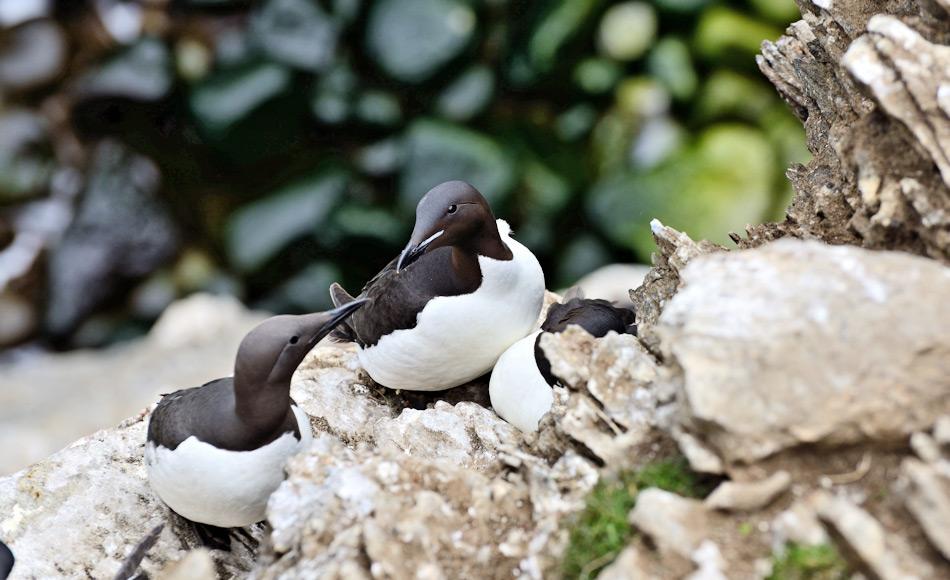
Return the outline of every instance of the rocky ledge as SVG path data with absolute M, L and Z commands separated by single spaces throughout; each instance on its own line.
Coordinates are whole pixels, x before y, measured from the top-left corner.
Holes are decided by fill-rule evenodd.
M 259 546 L 237 545 L 231 554 L 189 551 L 195 539 L 149 490 L 141 460 L 147 411 L 117 427 L 80 440 L 48 459 L 0 481 L 0 532 L 19 556 L 14 578 L 112 577 L 142 538 L 159 523 L 167 524 L 140 567 L 154 577 L 352 578 L 545 577 L 569 574 L 577 553 L 588 554 L 586 574 L 600 570 L 604 578 L 764 577 L 806 549 L 829 555 L 830 564 L 878 578 L 939 577 L 950 573 L 950 339 L 950 270 L 935 261 L 903 254 L 783 239 L 755 249 L 724 252 L 657 224 L 654 231 L 664 251 L 655 270 L 634 297 L 663 305 L 659 317 L 643 323 L 646 339 L 615 335 L 595 340 L 577 327 L 541 343 L 563 385 L 556 388 L 555 405 L 536 434 L 522 434 L 496 416 L 485 399 L 486 383 L 478 382 L 436 395 L 391 392 L 376 385 L 360 370 L 351 346 L 321 343 L 294 376 L 293 395 L 310 417 L 316 437 L 312 448 L 290 461 L 287 480 L 269 501 L 267 524 L 253 531 Z M 622 490 L 621 543 L 608 552 L 586 540 L 610 513 L 599 513 L 596 499 L 612 487 Z M 674 466 L 687 485 L 643 475 Z M 675 277 L 676 294 L 666 297 L 664 278 Z

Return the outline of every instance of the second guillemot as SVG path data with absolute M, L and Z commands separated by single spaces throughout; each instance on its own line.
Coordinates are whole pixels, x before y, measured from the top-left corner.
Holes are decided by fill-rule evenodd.
M 13 567 L 15 560 L 12 551 L 0 540 L 0 580 L 5 580 L 9 575 Z
M 437 185 L 419 201 L 414 229 L 405 250 L 366 285 L 360 295 L 373 301 L 341 326 L 337 337 L 356 342 L 360 346 L 359 359 L 362 366 L 376 382 L 392 389 L 436 391 L 458 386 L 488 372 L 506 348 L 532 331 L 536 326 L 545 291 L 543 271 L 533 253 L 511 237 L 509 226 L 502 220 L 496 220 L 487 201 L 474 187 L 459 180 Z M 335 283 L 330 291 L 335 304 L 344 304 L 354 299 Z
M 537 431 L 540 418 L 550 410 L 553 400 L 552 386 L 558 381 L 551 371 L 551 365 L 540 346 L 540 338 L 543 333 L 561 333 L 571 325 L 578 325 L 597 339 L 611 332 L 636 334 L 635 315 L 632 310 L 616 307 L 606 301 L 576 297 L 551 306 L 540 330 L 515 343 L 501 356 L 492 372 L 489 389 L 492 407 L 500 417 L 525 432 Z
M 283 479 L 285 461 L 309 444 L 312 434 L 309 419 L 294 403 L 290 396 L 290 378 L 308 352 L 339 323 L 366 304 L 366 300 L 358 300 L 331 311 L 297 316 L 276 316 L 263 321 L 244 338 L 238 350 L 233 377 L 218 379 L 199 387 L 177 391 L 162 398 L 149 420 L 145 457 L 150 484 L 159 496 L 173 511 L 193 523 L 203 544 L 227 550 L 231 544 L 228 528 L 244 527 L 264 519 L 267 500 Z

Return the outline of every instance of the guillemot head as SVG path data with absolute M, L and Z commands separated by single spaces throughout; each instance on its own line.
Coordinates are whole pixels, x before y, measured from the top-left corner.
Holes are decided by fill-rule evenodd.
M 329 311 L 302 315 L 280 315 L 269 318 L 261 323 L 245 336 L 239 347 L 235 363 L 235 377 L 250 384 L 273 384 L 289 382 L 294 372 L 311 349 L 341 322 L 369 301 L 368 299 L 358 299 Z
M 428 191 L 417 204 L 415 225 L 410 240 L 400 255 L 397 265 L 397 272 L 425 252 L 439 247 L 450 246 L 466 247 L 478 251 L 480 245 L 497 246 L 501 244 L 493 213 L 487 201 L 477 189 L 464 181 L 451 181 L 440 184 Z

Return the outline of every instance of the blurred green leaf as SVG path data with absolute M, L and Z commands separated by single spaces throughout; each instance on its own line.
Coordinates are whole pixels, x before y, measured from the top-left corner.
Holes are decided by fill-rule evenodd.
M 649 4 L 642 2 L 623 2 L 610 7 L 603 16 L 600 23 L 598 40 L 601 51 L 612 58 L 622 61 L 630 61 L 641 57 L 649 48 L 653 42 L 657 31 L 658 24 L 656 14 Z
M 311 312 L 327 310 L 333 306 L 329 293 L 329 286 L 334 282 L 340 282 L 342 275 L 340 269 L 332 263 L 327 261 L 316 261 L 298 272 L 272 292 L 258 306 L 263 309 L 274 312 Z
M 549 71 L 554 65 L 559 52 L 563 46 L 575 35 L 588 19 L 592 17 L 601 0 L 572 0 L 567 2 L 555 1 L 547 1 L 547 10 L 532 33 L 528 42 L 528 53 L 531 67 L 535 70 L 543 73 Z
M 572 107 L 557 117 L 556 128 L 558 136 L 565 141 L 574 141 L 584 136 L 590 131 L 597 120 L 597 110 L 591 105 L 587 103 L 581 103 Z
M 0 202 L 18 200 L 39 194 L 46 185 L 54 169 L 54 164 L 47 140 L 46 124 L 43 118 L 23 109 L 9 109 L 0 114 Z
M 798 19 L 800 15 L 799 9 L 794 0 L 749 0 L 749 2 L 759 14 L 779 24 L 786 24 Z
M 652 0 L 661 10 L 680 13 L 691 13 L 697 11 L 711 3 L 712 0 Z
M 350 116 L 352 95 L 357 85 L 357 79 L 353 71 L 347 63 L 341 61 L 315 83 L 310 103 L 312 113 L 319 121 L 329 124 L 336 124 L 344 121 Z
M 584 60 L 575 68 L 574 79 L 581 88 L 589 93 L 596 94 L 605 93 L 614 87 L 622 74 L 622 68 L 614 61 L 604 58 L 589 58 Z
M 416 204 L 429 189 L 443 182 L 451 180 L 463 180 L 473 185 L 486 197 L 493 207 L 498 208 L 510 190 L 515 178 L 515 168 L 509 155 L 492 139 L 479 133 L 454 125 L 438 121 L 422 119 L 413 123 L 408 132 L 407 141 L 407 161 L 400 180 L 400 198 L 402 206 L 409 212 L 414 212 Z
M 563 288 L 573 284 L 585 275 L 611 261 L 610 253 L 603 243 L 593 236 L 588 234 L 582 234 L 572 239 L 562 252 L 558 265 L 556 287 Z
M 313 231 L 324 221 L 344 193 L 347 180 L 343 171 L 322 169 L 279 188 L 265 197 L 240 208 L 229 218 L 226 229 L 226 244 L 231 260 L 238 269 L 244 272 L 251 272 L 257 270 L 293 240 Z
M 525 166 L 524 180 L 528 195 L 526 201 L 527 208 L 531 213 L 552 215 L 562 210 L 569 201 L 571 194 L 570 184 L 560 175 L 539 161 L 530 161 Z
M 458 0 L 380 0 L 372 5 L 366 30 L 366 43 L 369 54 L 389 75 L 398 80 L 409 83 L 416 83 L 426 80 L 440 68 L 461 53 L 468 44 L 475 28 L 476 16 L 470 6 Z
M 618 107 L 621 111 L 636 118 L 645 118 L 665 114 L 670 106 L 670 95 L 664 86 L 652 78 L 644 76 L 639 76 L 626 79 L 616 88 L 616 99 Z
M 406 224 L 392 212 L 382 208 L 377 208 L 355 205 L 345 205 L 334 214 L 334 222 L 342 231 L 345 235 L 375 238 L 394 245 L 398 245 L 402 242 L 407 230 Z
M 642 258 L 648 257 L 654 248 L 649 222 L 654 218 L 660 219 L 663 223 L 684 231 L 693 237 L 725 242 L 729 232 L 739 230 L 749 223 L 759 223 L 769 206 L 775 165 L 773 151 L 760 131 L 741 125 L 724 124 L 713 126 L 702 133 L 695 145 L 653 170 L 645 172 L 620 172 L 607 177 L 595 185 L 587 199 L 590 218 L 601 224 L 614 242 L 635 249 Z
M 211 134 L 220 136 L 224 134 L 236 124 L 267 101 L 288 90 L 291 79 L 290 71 L 279 65 L 268 63 L 257 63 L 219 72 L 209 77 L 196 86 L 190 97 L 191 108 L 199 124 Z
M 648 57 L 647 66 L 651 75 L 662 83 L 671 94 L 678 100 L 684 100 L 692 97 L 698 85 L 698 80 L 689 51 L 687 44 L 679 38 L 671 37 L 665 37 L 656 44 Z
M 254 15 L 250 29 L 253 40 L 270 58 L 281 63 L 313 72 L 319 72 L 326 69 L 332 61 L 336 47 L 339 26 L 335 19 L 324 11 L 312 0 L 267 0 Z
M 774 90 L 770 86 L 730 70 L 719 69 L 709 75 L 700 93 L 696 114 L 699 119 L 707 122 L 729 116 L 737 117 L 755 122 L 775 103 Z
M 123 50 L 102 64 L 93 68 L 79 78 L 74 88 L 74 94 L 81 99 L 110 98 L 118 97 L 141 101 L 155 101 L 164 98 L 169 92 L 172 86 L 172 62 L 168 49 L 162 41 L 154 38 L 144 38 L 135 44 Z
M 442 116 L 453 121 L 466 121 L 477 115 L 488 105 L 494 90 L 494 75 L 489 67 L 478 65 L 467 70 L 450 84 L 439 96 L 436 102 L 436 110 Z
M 729 8 L 715 6 L 704 11 L 697 26 L 695 34 L 695 43 L 699 52 L 704 58 L 713 60 L 722 58 L 732 53 L 750 57 L 758 53 L 764 40 L 776 40 L 781 34 L 781 30 L 771 25 L 752 18 Z
M 390 174 L 399 169 L 404 161 L 405 149 L 403 142 L 397 138 L 389 138 L 369 145 L 357 152 L 355 160 L 357 166 L 365 173 L 372 176 L 378 176 Z
M 383 91 L 371 90 L 360 95 L 356 105 L 356 114 L 359 119 L 367 123 L 385 126 L 391 126 L 399 122 L 402 117 L 402 111 L 399 102 L 394 95 Z

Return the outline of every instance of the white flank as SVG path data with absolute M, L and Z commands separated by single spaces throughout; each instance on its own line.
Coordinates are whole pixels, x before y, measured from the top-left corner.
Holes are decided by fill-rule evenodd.
M 498 228 L 504 242 L 513 254 L 512 260 L 502 261 L 480 256 L 479 261 L 483 279 L 479 288 L 471 294 L 436 298 L 430 301 L 419 314 L 415 328 L 398 330 L 381 338 L 375 346 L 359 351 L 360 364 L 375 381 L 390 388 L 421 391 L 439 391 L 463 384 L 489 371 L 502 353 L 512 344 L 534 330 L 543 302 L 545 286 L 543 272 L 535 256 L 524 246 L 510 237 L 510 227 L 502 220 L 497 220 Z
M 544 414 L 550 410 L 553 400 L 553 392 L 538 369 L 534 353 L 534 345 L 539 332 L 535 332 L 512 345 L 499 359 L 491 375 L 489 390 L 492 407 L 500 417 L 524 432 L 537 431 L 539 421 Z
M 299 442 L 290 432 L 268 444 L 253 451 L 231 451 L 219 449 L 192 436 L 186 439 L 174 450 L 148 443 L 144 452 L 150 483 L 158 495 L 173 511 L 192 521 L 223 527 L 243 527 L 264 519 L 268 499 L 285 477 L 284 468 L 286 460 L 310 444 L 312 436 L 309 420 L 305 413 L 293 406 L 301 435 Z

